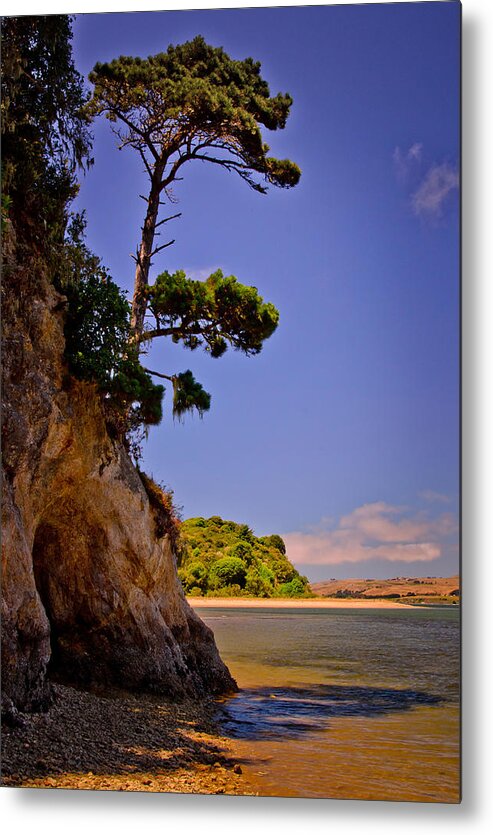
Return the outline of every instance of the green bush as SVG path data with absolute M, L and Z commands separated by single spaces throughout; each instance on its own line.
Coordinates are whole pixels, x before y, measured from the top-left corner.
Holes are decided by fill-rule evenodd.
M 211 587 L 220 589 L 219 588 L 232 585 L 237 585 L 242 589 L 245 584 L 247 569 L 245 562 L 241 559 L 234 557 L 224 557 L 214 562 L 211 566 L 209 574 Z
M 208 592 L 207 596 L 212 597 L 228 598 L 235 597 L 239 597 L 244 596 L 243 590 L 237 583 L 232 585 L 224 586 L 214 590 Z
M 277 579 L 280 584 L 290 583 L 297 575 L 296 569 L 294 567 L 287 559 L 283 560 L 277 560 L 274 562 L 272 567 Z
M 283 584 L 279 589 L 280 596 L 290 598 L 303 596 L 306 590 L 302 581 L 296 577 L 288 583 Z
M 267 598 L 272 596 L 273 588 L 272 584 L 264 578 L 256 567 L 251 567 L 248 571 L 246 577 L 245 591 L 254 597 Z
M 286 555 L 286 547 L 284 542 L 282 538 L 276 534 L 272 535 L 266 536 L 261 538 L 261 542 L 270 547 L 276 548 L 281 554 Z
M 67 287 L 68 309 L 65 328 L 66 354 L 72 373 L 79 378 L 96 381 L 101 388 L 108 391 L 112 387 L 114 375 L 119 371 L 128 336 L 129 304 L 118 287 L 100 266 L 95 266 L 94 272 L 83 276 L 78 282 Z
M 260 577 L 267 583 L 273 586 L 275 582 L 276 578 L 274 572 L 266 565 L 264 563 L 260 563 L 258 570 Z
M 234 557 L 245 561 L 248 566 L 252 560 L 253 556 L 253 551 L 252 546 L 249 542 L 241 540 L 231 547 L 230 553 L 231 557 Z
M 131 429 L 143 425 L 156 425 L 160 423 L 162 418 L 162 404 L 165 390 L 163 386 L 153 382 L 149 374 L 145 372 L 138 360 L 137 356 L 122 357 L 108 389 L 115 407 L 127 413 L 127 428 Z
M 253 544 L 255 538 L 252 531 L 247 524 L 240 524 L 237 528 L 237 533 L 239 538 Z
M 207 584 L 207 570 L 204 564 L 199 561 L 197 561 L 187 566 L 187 570 L 190 577 L 192 579 L 195 581 L 195 585 L 201 588 L 205 588 Z
M 207 591 L 208 579 L 208 573 L 206 568 L 202 562 L 198 561 L 179 569 L 178 575 L 183 587 L 185 593 L 196 596 L 194 590 L 199 589 L 201 593 Z

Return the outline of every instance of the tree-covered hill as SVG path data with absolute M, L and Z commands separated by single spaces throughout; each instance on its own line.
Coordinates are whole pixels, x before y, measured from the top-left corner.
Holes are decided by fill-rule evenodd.
M 185 520 L 181 526 L 180 535 L 182 546 L 179 574 L 185 593 L 195 596 L 228 597 L 242 596 L 267 598 L 276 597 L 312 597 L 306 577 L 300 575 L 287 558 L 285 544 L 279 535 L 256 537 L 247 525 L 225 520 L 218 516 L 207 518 L 198 517 Z

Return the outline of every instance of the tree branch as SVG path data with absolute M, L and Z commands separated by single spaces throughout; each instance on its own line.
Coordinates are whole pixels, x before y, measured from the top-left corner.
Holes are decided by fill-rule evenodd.
M 144 149 L 140 147 L 138 147 L 138 151 L 144 164 L 144 165 L 149 176 L 152 180 L 152 170 L 145 156 Z
M 181 217 L 182 213 L 181 212 L 174 215 L 167 217 L 156 223 L 155 228 L 156 229 L 163 224 L 171 220 L 176 219 Z
M 174 162 L 169 173 L 165 179 L 161 182 L 160 191 L 167 188 L 172 182 L 178 179 L 176 175 L 180 167 L 188 160 L 194 158 L 194 157 L 187 154 L 183 154 Z
M 149 149 L 156 161 L 159 159 L 159 155 L 150 138 L 145 131 L 139 129 L 136 125 L 123 115 L 121 111 L 115 108 L 113 112 L 120 120 L 126 124 L 129 129 L 139 136 L 140 136 Z
M 139 251 L 137 248 L 136 253 L 136 255 L 134 255 L 131 253 L 130 252 L 130 256 L 135 262 L 135 263 L 141 266 L 142 264 Z
M 182 331 L 180 326 L 180 328 L 158 328 L 151 330 L 144 331 L 137 337 L 136 342 L 139 343 L 150 340 L 160 336 L 183 335 Z
M 171 241 L 157 247 L 151 252 L 149 257 L 151 258 L 159 252 L 164 249 L 172 245 L 175 241 L 175 239 L 171 240 Z
M 229 169 L 234 169 L 241 173 L 241 171 L 248 171 L 251 167 L 243 163 L 238 163 L 233 160 L 223 160 L 219 158 L 216 158 L 205 155 L 193 154 L 192 159 L 207 161 L 223 166 Z
M 176 377 L 163 374 L 162 373 L 151 370 L 142 366 L 143 370 L 147 373 L 160 378 L 165 379 L 171 382 L 175 381 Z

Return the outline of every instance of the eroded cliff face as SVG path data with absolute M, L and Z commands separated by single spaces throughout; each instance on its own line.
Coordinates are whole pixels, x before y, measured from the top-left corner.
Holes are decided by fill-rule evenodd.
M 10 266 L 5 270 L 3 313 L 3 459 L 4 473 L 2 511 L 2 690 L 19 710 L 41 708 L 49 697 L 49 675 L 51 671 L 83 685 L 98 683 L 155 691 L 174 698 L 235 690 L 235 684 L 219 656 L 212 633 L 186 603 L 176 572 L 175 557 L 168 534 L 158 538 L 153 511 L 140 478 L 122 445 L 109 436 L 101 404 L 93 385 L 68 379 L 63 362 L 63 299 L 43 277 Z

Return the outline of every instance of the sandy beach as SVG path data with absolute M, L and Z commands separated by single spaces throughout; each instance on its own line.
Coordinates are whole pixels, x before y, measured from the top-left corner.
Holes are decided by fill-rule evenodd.
M 324 598 L 302 599 L 291 599 L 227 598 L 217 598 L 187 597 L 189 604 L 194 608 L 248 608 L 311 609 L 376 609 L 417 608 L 411 605 L 388 600 L 363 600 Z

